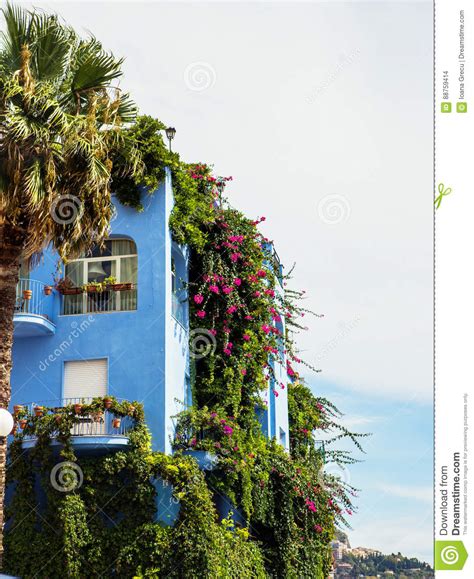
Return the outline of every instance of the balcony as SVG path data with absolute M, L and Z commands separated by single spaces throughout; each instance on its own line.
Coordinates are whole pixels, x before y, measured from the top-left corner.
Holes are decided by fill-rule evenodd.
M 17 294 L 14 315 L 14 334 L 15 338 L 21 338 L 47 336 L 55 333 L 55 326 L 52 320 L 53 304 L 54 296 L 47 287 L 41 282 L 27 278 L 20 278 L 17 288 Z
M 37 437 L 29 433 L 29 426 L 35 420 L 41 419 L 41 415 L 54 414 L 60 415 L 69 410 L 69 415 L 74 414 L 75 422 L 71 429 L 71 442 L 76 455 L 100 455 L 119 450 L 124 450 L 128 447 L 129 441 L 128 433 L 136 424 L 136 420 L 131 416 L 125 416 L 116 414 L 113 409 L 101 408 L 99 412 L 79 412 L 75 411 L 75 405 L 86 406 L 99 399 L 85 398 L 66 398 L 61 401 L 58 407 L 58 401 L 51 401 L 23 404 L 20 416 L 28 415 L 17 421 L 17 435 L 21 436 L 23 449 L 28 450 L 32 449 L 36 444 Z M 53 431 L 51 446 L 58 451 L 62 448 L 62 444 Z

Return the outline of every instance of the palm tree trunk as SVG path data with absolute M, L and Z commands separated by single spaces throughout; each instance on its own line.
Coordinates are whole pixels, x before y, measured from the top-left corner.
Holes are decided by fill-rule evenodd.
M 11 393 L 10 382 L 10 376 L 12 365 L 13 320 L 16 297 L 16 288 L 19 276 L 19 266 L 21 255 L 21 247 L 5 243 L 5 237 L 0 226 L 0 407 L 7 408 L 10 402 Z M 7 437 L 0 437 L 0 570 L 3 566 L 3 542 L 4 506 L 7 448 Z

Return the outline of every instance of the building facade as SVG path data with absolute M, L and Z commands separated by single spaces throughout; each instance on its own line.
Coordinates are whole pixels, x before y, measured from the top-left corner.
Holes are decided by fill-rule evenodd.
M 13 368 L 11 377 L 12 405 L 58 406 L 110 395 L 119 399 L 136 400 L 144 404 L 146 421 L 151 431 L 154 450 L 170 453 L 174 427 L 174 416 L 191 402 L 188 301 L 185 286 L 187 281 L 189 255 L 186 247 L 178 246 L 172 239 L 168 223 L 174 202 L 170 173 L 154 194 L 145 197 L 143 213 L 116 203 L 110 237 L 102 248 L 58 268 L 58 257 L 53 251 L 46 251 L 40 264 L 29 272 L 22 268 L 14 320 Z M 289 445 L 288 428 L 287 391 L 270 382 L 266 396 L 267 404 L 260 414 L 263 431 L 270 437 L 274 437 L 287 449 Z M 126 432 L 106 423 L 102 425 L 85 424 L 72 442 L 83 449 L 112 448 L 127 444 Z M 51 288 L 55 279 L 70 279 L 70 287 L 64 286 L 61 292 Z M 96 291 L 98 284 L 114 277 L 113 289 Z M 275 368 L 276 380 L 286 381 L 286 370 L 284 366 Z M 88 286 L 87 291 L 76 289 Z

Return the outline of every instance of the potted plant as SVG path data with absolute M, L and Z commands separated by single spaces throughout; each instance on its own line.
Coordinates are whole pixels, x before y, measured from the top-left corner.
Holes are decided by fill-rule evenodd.
M 71 282 L 70 278 L 57 279 L 54 287 L 57 291 L 63 295 L 78 295 L 83 293 L 83 289 L 79 287 L 75 287 L 72 281 Z
M 126 291 L 133 290 L 134 288 L 134 284 L 129 282 L 125 282 L 127 283 L 117 283 L 113 285 L 114 292 L 115 291 Z
M 42 406 L 36 406 L 34 409 L 34 413 L 36 417 L 42 417 L 44 413 L 44 410 Z
M 116 277 L 112 276 L 108 276 L 110 277 L 106 277 L 103 281 L 103 285 L 105 290 L 114 290 L 117 281 Z
M 104 286 L 102 282 L 89 282 L 83 286 L 83 290 L 87 292 L 88 294 L 93 293 L 100 293 L 104 290 Z
M 23 409 L 23 406 L 21 405 L 14 405 L 13 409 L 13 413 L 14 415 L 18 415 Z
M 23 290 L 23 298 L 26 300 L 31 300 L 32 296 L 32 290 Z
M 113 402 L 112 398 L 108 397 L 105 397 L 104 400 L 104 406 L 107 410 L 111 408 L 113 403 Z
M 77 415 L 81 414 L 82 409 L 82 405 L 83 404 L 78 403 L 74 404 L 74 413 Z
M 28 423 L 29 422 L 25 419 L 21 419 L 19 422 L 19 425 L 22 430 L 24 430 Z
M 112 426 L 115 430 L 116 429 L 120 428 L 121 424 L 121 419 L 119 418 L 114 418 L 112 422 Z
M 50 285 L 45 285 L 43 289 L 45 295 L 48 296 L 52 294 L 53 287 Z
M 92 412 L 91 415 L 93 422 L 99 423 L 102 421 L 103 413 L 102 411 L 98 410 L 99 411 Z

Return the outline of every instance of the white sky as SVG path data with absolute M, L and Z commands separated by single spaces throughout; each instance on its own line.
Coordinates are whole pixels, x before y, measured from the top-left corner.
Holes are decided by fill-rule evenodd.
M 115 54 L 126 56 L 124 87 L 131 91 L 142 112 L 156 116 L 178 129 L 174 145 L 185 160 L 214 163 L 217 174 L 235 177 L 227 190 L 232 204 L 255 216 L 266 215 L 265 233 L 275 240 L 278 252 L 286 265 L 298 262 L 293 285 L 308 290 L 307 307 L 326 315 L 322 320 L 307 320 L 312 330 L 300 341 L 308 360 L 324 370 L 321 376 L 348 391 L 375 398 L 387 395 L 397 403 L 408 400 L 429 405 L 432 387 L 432 2 L 185 3 L 129 2 L 39 2 L 33 4 L 57 11 L 78 30 L 90 30 Z M 326 205 L 334 201 L 342 213 L 328 214 Z M 379 543 L 388 550 L 394 537 L 386 528 L 387 539 Z M 423 535 L 427 550 L 432 537 Z M 371 542 L 370 529 L 364 539 Z

